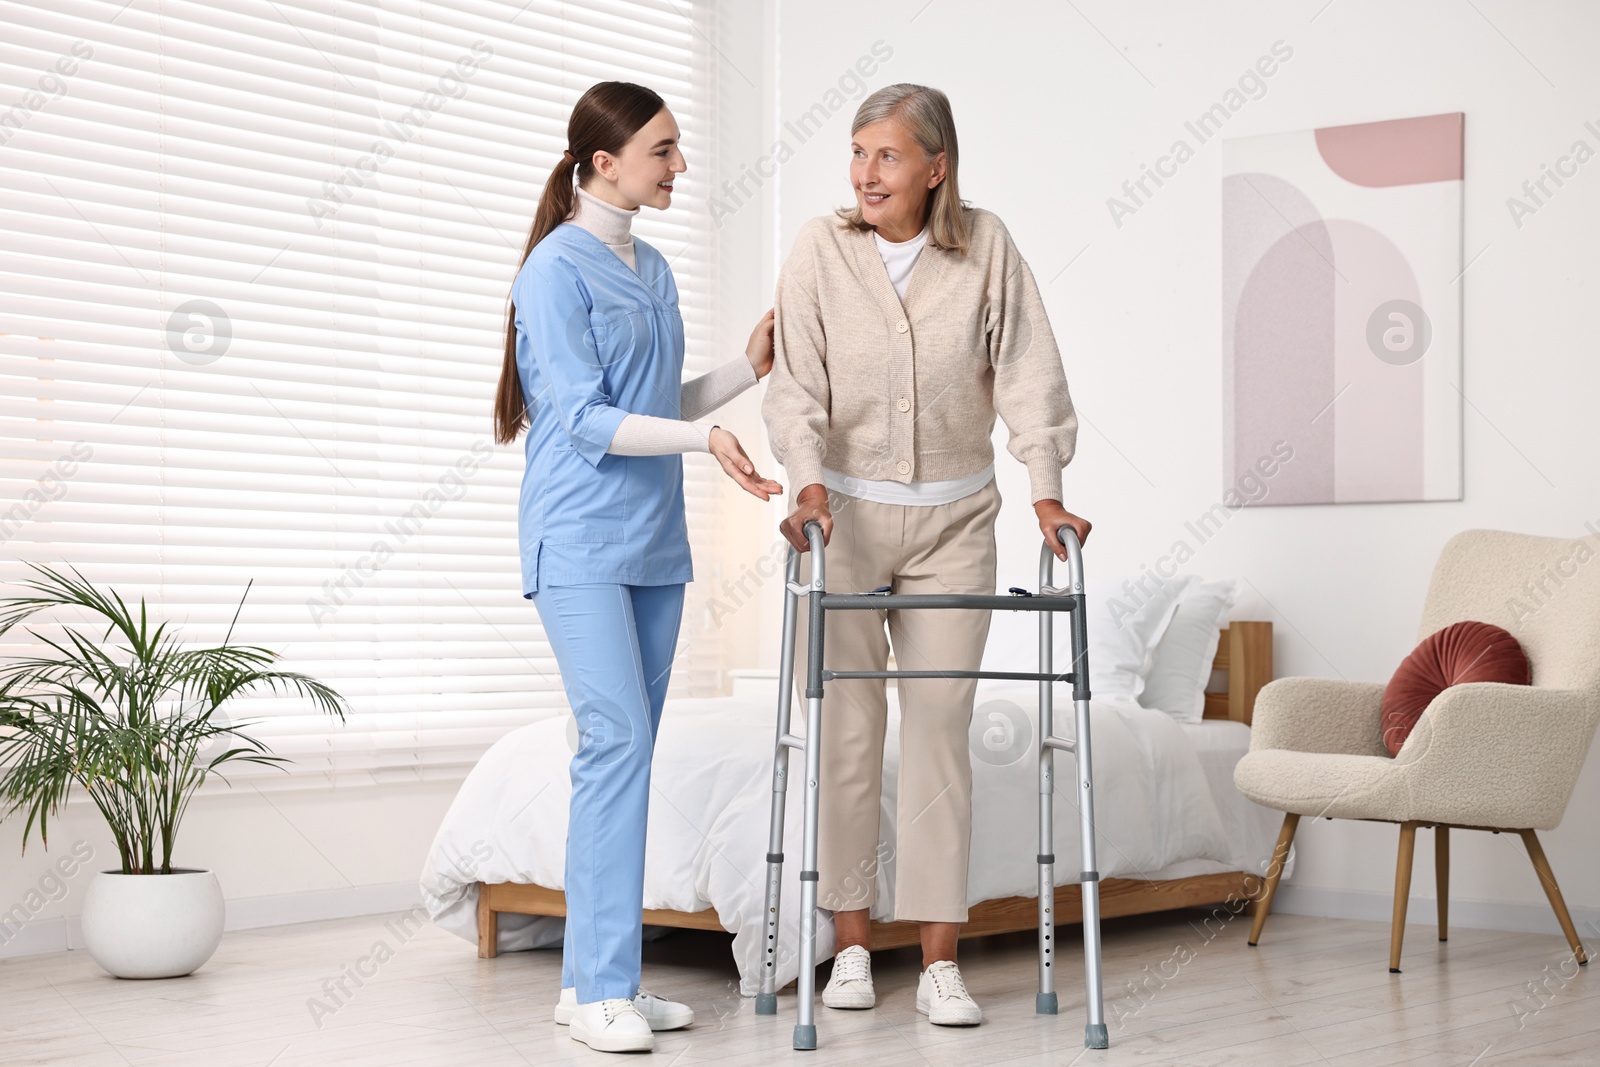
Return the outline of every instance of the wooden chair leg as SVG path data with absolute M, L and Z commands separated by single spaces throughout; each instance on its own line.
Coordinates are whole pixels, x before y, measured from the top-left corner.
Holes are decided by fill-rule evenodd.
M 1519 831 L 1549 901 L 1573 952 L 1574 957 L 1580 965 L 1587 965 L 1587 957 L 1545 854 L 1534 830 L 1526 829 Z
M 484 959 L 492 959 L 497 957 L 498 914 L 490 905 L 488 887 L 480 882 L 478 886 L 478 903 L 477 908 L 478 930 L 478 957 Z
M 1449 865 L 1449 826 L 1440 825 L 1435 827 L 1435 857 L 1438 921 L 1438 939 L 1442 942 L 1448 940 L 1447 916 L 1448 908 Z
M 1390 973 L 1399 973 L 1413 861 L 1415 836 L 1418 824 L 1414 822 L 1401 823 L 1394 898 L 1391 937 Z
M 1261 898 L 1255 903 L 1255 913 L 1248 945 L 1254 948 L 1258 943 L 1283 871 L 1297 827 L 1301 815 L 1294 813 L 1286 813 L 1285 817 L 1266 877 L 1265 885 Z

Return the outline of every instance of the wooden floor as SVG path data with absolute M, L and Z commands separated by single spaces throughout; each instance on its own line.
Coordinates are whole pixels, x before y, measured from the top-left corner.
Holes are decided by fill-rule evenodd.
M 725 934 L 680 932 L 646 946 L 646 986 L 689 1002 L 699 1015 L 693 1029 L 658 1036 L 655 1063 L 679 1067 L 695 1064 L 901 1064 L 1382 1065 L 1600 1064 L 1600 974 L 1575 969 L 1560 937 L 1456 929 L 1446 945 L 1424 924 L 1409 929 L 1404 975 L 1387 974 L 1388 927 L 1374 923 L 1274 915 L 1260 949 L 1245 946 L 1247 916 L 1206 926 L 1204 911 L 1110 921 L 1106 925 L 1106 990 L 1112 1049 L 1082 1049 L 1081 954 L 1071 950 L 1076 929 L 1062 931 L 1060 1016 L 1033 1014 L 1033 949 L 1027 934 L 963 944 L 963 971 L 988 1020 L 974 1030 L 936 1028 L 914 1013 L 917 956 L 906 948 L 875 956 L 879 1008 L 865 1013 L 818 1009 L 821 1050 L 800 1054 L 789 1049 L 794 995 L 781 996 L 779 1017 L 758 1017 L 737 991 Z M 427 926 L 412 934 L 390 915 L 228 934 L 213 961 L 190 979 L 131 983 L 107 978 L 81 951 L 0 962 L 0 1064 L 287 1066 L 304 1064 L 551 1064 L 628 1062 L 581 1047 L 549 1020 L 559 983 L 559 954 L 547 950 L 479 961 L 472 945 Z

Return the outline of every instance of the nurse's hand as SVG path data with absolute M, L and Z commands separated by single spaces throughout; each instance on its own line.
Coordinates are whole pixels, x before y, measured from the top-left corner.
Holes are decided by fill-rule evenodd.
M 805 525 L 812 520 L 820 524 L 825 546 L 831 536 L 833 521 L 828 503 L 826 487 L 820 483 L 814 483 L 801 490 L 797 497 L 797 509 L 780 524 L 780 532 L 800 552 L 808 551 L 810 546 L 804 531 Z
M 752 332 L 745 353 L 751 364 L 758 380 L 766 376 L 772 370 L 774 355 L 774 309 L 769 309 Z
M 760 477 L 735 436 L 721 427 L 713 427 L 709 439 L 709 450 L 718 461 L 726 474 L 748 492 L 765 502 L 773 495 L 782 493 L 782 486 L 778 482 Z

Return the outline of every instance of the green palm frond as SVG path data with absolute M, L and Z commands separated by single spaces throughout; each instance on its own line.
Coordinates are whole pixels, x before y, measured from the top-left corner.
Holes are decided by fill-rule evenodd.
M 226 783 L 225 768 L 237 763 L 279 767 L 288 762 L 244 731 L 258 722 L 233 723 L 219 713 L 231 700 L 259 694 L 306 698 L 319 712 L 345 719 L 346 700 L 329 686 L 304 674 L 274 669 L 279 656 L 266 648 L 228 643 L 250 588 L 248 584 L 221 646 L 186 649 L 165 621 L 152 626 L 146 602 L 141 598 L 136 614 L 116 591 L 102 592 L 74 568 L 69 573 L 30 563 L 34 576 L 20 583 L 26 594 L 0 600 L 0 635 L 54 609 L 74 609 L 89 616 L 91 635 L 62 623 L 49 633 L 26 629 L 45 653 L 0 663 L 0 819 L 22 814 L 24 846 L 35 830 L 46 844 L 50 822 L 75 786 L 84 790 L 109 824 L 121 856 L 124 873 L 170 872 L 173 843 L 190 799 L 211 775 Z

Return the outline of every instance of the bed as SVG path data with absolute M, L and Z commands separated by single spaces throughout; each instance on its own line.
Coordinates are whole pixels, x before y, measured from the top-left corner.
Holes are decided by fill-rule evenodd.
M 1278 828 L 1273 813 L 1243 798 L 1232 784 L 1232 769 L 1247 748 L 1255 695 L 1272 677 L 1272 623 L 1235 620 L 1221 631 L 1213 665 L 1224 684 L 1207 688 L 1203 722 L 1182 724 L 1160 711 L 1096 700 L 1092 705 L 1102 880 L 1101 907 L 1106 918 L 1218 903 L 1246 895 L 1246 881 L 1269 858 Z M 648 927 L 731 931 L 745 996 L 758 988 L 776 672 L 739 672 L 732 697 L 668 701 L 655 754 L 647 854 L 644 923 Z M 565 717 L 520 727 L 494 745 L 464 783 L 436 838 L 422 878 L 423 901 L 437 925 L 477 944 L 479 956 L 561 944 L 569 743 Z M 966 937 L 1035 929 L 1035 768 L 1025 754 L 1007 765 L 974 762 L 974 822 Z M 876 949 L 917 943 L 917 926 L 893 919 L 893 823 L 897 717 L 892 688 L 879 859 L 871 876 L 879 885 L 871 935 Z M 998 712 L 1036 730 L 1036 689 L 1029 683 L 980 682 L 975 720 Z M 780 989 L 797 974 L 797 863 L 785 866 L 782 933 L 789 949 L 777 971 Z M 1058 792 L 1057 852 L 1073 856 L 1077 850 L 1076 816 Z M 1074 882 L 1056 888 L 1057 922 L 1081 920 L 1080 889 Z M 798 855 L 799 804 L 791 797 L 785 849 Z M 832 955 L 832 926 L 823 912 L 818 922 L 818 960 Z

